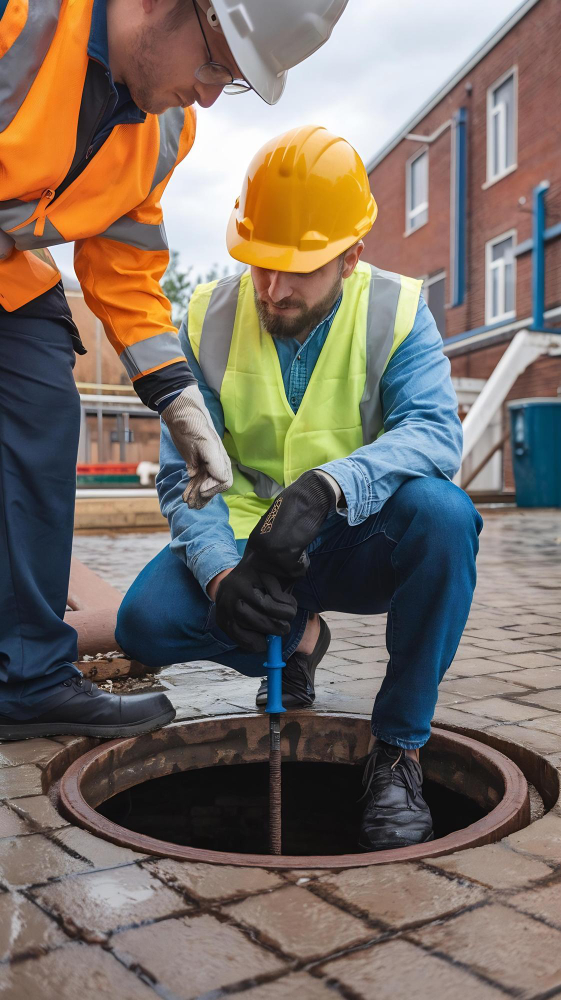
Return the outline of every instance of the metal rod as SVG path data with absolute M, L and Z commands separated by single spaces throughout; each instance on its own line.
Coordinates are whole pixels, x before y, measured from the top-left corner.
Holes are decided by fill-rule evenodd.
M 269 715 L 269 848 L 271 855 L 282 855 L 282 817 L 281 772 L 280 723 L 280 713 L 285 711 L 282 702 L 282 669 L 285 665 L 282 656 L 282 637 L 269 635 L 267 639 L 267 660 L 265 664 L 268 680 L 268 693 L 266 711 Z
M 280 724 L 280 715 L 271 713 L 270 718 L 269 778 L 269 850 L 272 855 L 282 855 L 282 809 L 281 776 Z

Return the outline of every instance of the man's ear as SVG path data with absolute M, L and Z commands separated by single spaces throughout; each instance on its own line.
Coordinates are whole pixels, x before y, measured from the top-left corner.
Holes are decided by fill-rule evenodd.
M 356 267 L 360 257 L 364 249 L 364 244 L 362 240 L 359 241 L 344 252 L 342 276 L 343 279 L 347 278 L 352 274 Z

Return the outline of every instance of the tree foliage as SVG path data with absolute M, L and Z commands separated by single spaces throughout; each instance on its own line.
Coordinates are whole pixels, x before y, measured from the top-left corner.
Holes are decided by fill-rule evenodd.
M 215 263 L 205 275 L 199 274 L 195 277 L 193 273 L 193 266 L 189 266 L 186 270 L 181 267 L 180 256 L 178 250 L 172 250 L 170 254 L 170 261 L 161 282 L 161 286 L 164 293 L 170 301 L 172 306 L 172 317 L 175 324 L 179 325 L 185 316 L 191 294 L 196 286 L 201 283 L 210 282 L 228 274 L 228 266 L 221 269 Z

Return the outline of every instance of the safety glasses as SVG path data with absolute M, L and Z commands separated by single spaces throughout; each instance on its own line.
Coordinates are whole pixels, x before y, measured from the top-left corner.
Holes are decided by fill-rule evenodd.
M 205 85 L 222 87 L 224 93 L 231 95 L 246 93 L 252 89 L 250 84 L 244 80 L 236 80 L 228 68 L 214 61 L 210 49 L 197 6 L 197 0 L 192 0 L 195 12 L 208 54 L 208 61 L 200 66 L 195 72 L 195 77 Z

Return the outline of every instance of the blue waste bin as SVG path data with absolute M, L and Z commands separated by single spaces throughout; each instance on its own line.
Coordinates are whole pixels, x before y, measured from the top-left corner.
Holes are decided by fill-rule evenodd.
M 511 442 L 517 507 L 561 507 L 561 397 L 518 399 L 509 403 L 511 423 Z

